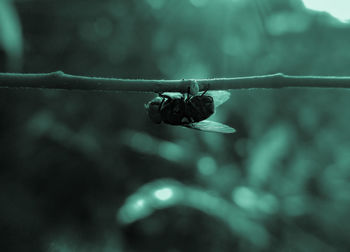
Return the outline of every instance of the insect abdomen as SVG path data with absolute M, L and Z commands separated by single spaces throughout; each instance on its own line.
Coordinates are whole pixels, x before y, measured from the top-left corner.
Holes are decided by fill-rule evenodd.
M 193 122 L 198 122 L 206 119 L 211 116 L 214 112 L 214 102 L 212 97 L 210 96 L 194 96 L 187 102 L 187 106 L 186 111 L 187 117 L 192 118 Z
M 169 100 L 164 103 L 161 109 L 161 116 L 164 123 L 175 125 L 182 125 L 183 123 L 183 119 L 185 116 L 185 104 L 183 100 L 181 99 L 171 99 L 173 100 Z

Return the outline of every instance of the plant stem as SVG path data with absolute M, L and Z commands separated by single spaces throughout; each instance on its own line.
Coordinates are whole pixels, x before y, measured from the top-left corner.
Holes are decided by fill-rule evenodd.
M 122 91 L 145 92 L 186 92 L 193 82 L 197 82 L 200 90 L 218 90 L 263 88 L 267 89 L 282 88 L 308 88 L 312 87 L 317 88 L 350 88 L 350 77 L 314 76 L 293 76 L 285 75 L 280 73 L 268 75 L 246 77 L 224 78 L 204 79 L 162 80 L 123 79 L 91 77 L 72 75 L 57 71 L 58 72 L 33 74 L 11 73 L 0 73 L 0 88 L 24 88 L 47 89 L 80 90 L 84 90 L 89 91 L 93 90 L 104 91 Z

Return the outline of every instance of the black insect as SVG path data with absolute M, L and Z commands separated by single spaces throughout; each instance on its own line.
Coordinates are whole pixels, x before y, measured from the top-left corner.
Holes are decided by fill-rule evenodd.
M 185 94 L 177 93 L 163 93 L 153 99 L 145 105 L 147 111 L 150 118 L 153 122 L 158 124 L 162 122 L 172 125 L 177 125 L 204 131 L 224 133 L 234 133 L 235 129 L 221 123 L 207 120 L 205 120 L 215 113 L 215 109 L 229 99 L 230 93 L 226 91 L 206 91 L 196 95 Z

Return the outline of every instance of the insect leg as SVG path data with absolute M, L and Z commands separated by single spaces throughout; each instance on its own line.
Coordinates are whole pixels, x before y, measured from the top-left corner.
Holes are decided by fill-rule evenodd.
M 185 100 L 187 102 L 190 98 L 190 87 L 188 87 L 187 92 L 187 96 Z
M 167 95 L 162 94 L 164 93 L 158 93 L 159 97 L 163 98 L 160 104 L 159 109 L 160 111 L 162 107 L 162 106 L 164 103 L 166 99 L 172 100 L 171 99 L 173 98 Z
M 162 97 L 162 100 L 160 104 L 158 110 L 159 108 L 159 112 L 160 111 L 164 103 L 165 99 L 169 98 L 166 96 L 161 96 L 160 94 L 160 97 Z
M 207 89 L 200 95 L 202 96 L 209 90 Z
M 159 97 L 170 99 L 171 99 L 171 97 L 167 95 L 165 95 L 162 93 L 158 93 Z

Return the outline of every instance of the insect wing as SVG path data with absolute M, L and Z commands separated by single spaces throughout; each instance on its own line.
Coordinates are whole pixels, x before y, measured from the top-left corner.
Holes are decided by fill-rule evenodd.
M 206 120 L 195 123 L 193 123 L 185 125 L 186 127 L 203 131 L 210 132 L 225 133 L 227 134 L 236 132 L 237 131 L 233 128 L 227 125 L 217 122 Z
M 215 108 L 218 107 L 224 103 L 229 99 L 231 94 L 227 91 L 223 90 L 217 90 L 215 91 L 209 91 L 205 94 L 212 97 L 213 97 L 214 103 Z

